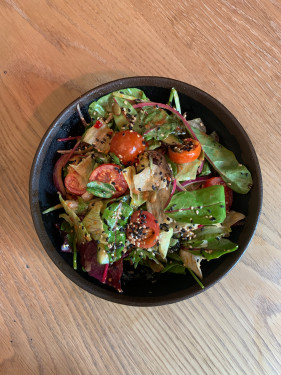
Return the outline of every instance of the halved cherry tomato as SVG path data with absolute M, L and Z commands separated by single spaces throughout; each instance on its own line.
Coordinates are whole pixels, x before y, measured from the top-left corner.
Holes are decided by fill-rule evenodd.
M 111 184 L 115 187 L 116 191 L 112 197 L 113 198 L 119 197 L 120 196 L 124 194 L 128 188 L 127 182 L 126 181 L 122 173 L 121 167 L 115 164 L 103 164 L 98 167 L 94 169 L 89 178 L 89 181 L 98 181 Z
M 123 164 L 127 165 L 129 163 L 135 161 L 138 155 L 145 151 L 146 144 L 144 138 L 138 133 L 134 131 L 130 130 L 125 130 L 115 134 L 111 141 L 110 147 L 110 151 L 117 155 Z
M 209 179 L 204 183 L 203 188 L 215 185 L 222 185 L 224 186 L 225 194 L 225 200 L 226 210 L 228 213 L 230 209 L 233 201 L 233 193 L 232 189 L 228 187 L 221 177 L 213 177 Z
M 97 120 L 94 125 L 94 128 L 98 128 L 97 129 L 101 128 L 104 124 L 102 121 L 98 120 Z
M 83 195 L 86 191 L 86 186 L 83 185 L 80 175 L 75 171 L 73 169 L 73 171 L 67 174 L 64 181 L 66 189 L 72 194 L 77 195 Z
M 176 144 L 169 146 L 169 147 L 168 151 L 170 159 L 174 162 L 178 164 L 182 164 L 190 162 L 196 160 L 199 156 L 201 152 L 201 145 L 198 141 L 191 138 L 189 138 L 184 140 L 184 144 Z
M 152 247 L 157 243 L 160 231 L 159 225 L 157 221 L 153 215 L 147 211 L 135 211 L 131 217 L 129 224 L 127 228 L 127 237 L 130 242 L 136 246 L 142 248 L 148 248 Z

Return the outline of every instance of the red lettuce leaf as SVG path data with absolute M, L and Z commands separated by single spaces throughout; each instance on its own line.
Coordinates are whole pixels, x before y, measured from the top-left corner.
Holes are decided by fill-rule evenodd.
M 82 243 L 79 247 L 80 260 L 81 264 L 88 273 L 89 275 L 93 277 L 99 281 L 108 285 L 116 289 L 120 292 L 122 292 L 121 283 L 120 279 L 123 273 L 123 258 L 111 265 L 103 265 L 98 263 L 97 258 L 97 245 L 94 240 L 83 244 Z

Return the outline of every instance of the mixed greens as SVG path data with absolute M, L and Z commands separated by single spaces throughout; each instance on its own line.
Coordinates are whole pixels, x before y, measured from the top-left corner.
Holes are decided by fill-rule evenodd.
M 82 136 L 73 135 L 57 141 L 74 143 L 72 148 L 57 151 L 62 154 L 54 167 L 53 176 L 60 203 L 44 211 L 44 215 L 54 210 L 61 210 L 58 226 L 63 240 L 61 251 L 72 253 L 74 269 L 81 268 L 91 276 L 121 292 L 122 288 L 123 262 L 128 262 L 135 267 L 148 267 L 155 273 L 167 272 L 181 274 L 189 272 L 202 288 L 201 262 L 218 258 L 237 249 L 238 245 L 229 240 L 232 226 L 243 223 L 244 215 L 232 210 L 233 192 L 247 195 L 252 185 L 251 174 L 244 165 L 239 164 L 233 153 L 220 144 L 216 133 L 208 134 L 201 118 L 186 120 L 187 114 L 181 114 L 179 94 L 172 88 L 167 104 L 151 102 L 142 91 L 136 88 L 127 88 L 109 94 L 90 104 L 88 110 L 91 121 L 87 124 L 78 105 L 77 109 L 85 130 Z

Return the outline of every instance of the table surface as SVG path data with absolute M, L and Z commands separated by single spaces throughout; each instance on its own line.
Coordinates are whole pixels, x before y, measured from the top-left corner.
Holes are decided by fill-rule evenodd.
M 0 374 L 256 374 L 281 374 L 281 325 L 280 184 L 280 88 L 281 6 L 279 0 L 152 1 L 80 1 L 44 0 L 40 1 L 2 0 L 0 7 L 0 108 L 1 155 L 0 270 Z M 250 136 L 258 155 L 263 175 L 264 191 L 263 209 L 255 236 L 239 264 L 220 282 L 199 296 L 170 305 L 150 308 L 117 305 L 88 294 L 66 278 L 48 258 L 35 232 L 29 210 L 28 191 L 29 173 L 34 155 L 41 138 L 53 120 L 71 101 L 91 88 L 118 78 L 138 75 L 164 76 L 184 81 L 203 89 L 223 103 L 237 118 Z

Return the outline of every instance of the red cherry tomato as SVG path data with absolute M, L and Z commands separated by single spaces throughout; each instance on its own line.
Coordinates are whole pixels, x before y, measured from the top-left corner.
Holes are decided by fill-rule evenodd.
M 125 130 L 115 134 L 111 141 L 110 147 L 110 151 L 117 155 L 123 164 L 127 165 L 129 163 L 135 161 L 138 155 L 144 152 L 146 144 L 144 138 L 138 133 L 134 131 L 130 130 Z
M 115 187 L 116 191 L 112 197 L 113 198 L 119 197 L 120 196 L 124 194 L 128 188 L 127 182 L 126 181 L 122 173 L 121 167 L 115 164 L 104 164 L 94 169 L 89 178 L 89 181 L 98 181 L 111 184 Z
M 225 200 L 226 210 L 228 213 L 230 209 L 233 201 L 233 193 L 232 189 L 228 187 L 221 177 L 213 177 L 209 179 L 204 183 L 203 188 L 215 185 L 222 185 L 224 186 L 225 194 Z
M 148 248 L 152 247 L 157 243 L 160 231 L 160 228 L 158 223 L 154 216 L 150 213 L 146 211 L 135 211 L 131 216 L 129 224 L 127 228 L 127 237 L 130 242 L 136 246 L 142 248 Z
M 72 194 L 77 195 L 83 195 L 86 191 L 86 186 L 83 185 L 80 175 L 75 171 L 71 171 L 73 172 L 68 173 L 64 181 L 66 189 Z
M 178 164 L 182 164 L 190 162 L 196 160 L 199 156 L 201 152 L 201 145 L 198 141 L 191 138 L 189 138 L 184 140 L 184 144 L 179 144 L 171 145 L 168 150 L 169 156 L 172 161 Z
M 102 121 L 98 120 L 97 120 L 94 125 L 94 128 L 98 128 L 97 129 L 101 128 L 104 124 Z

